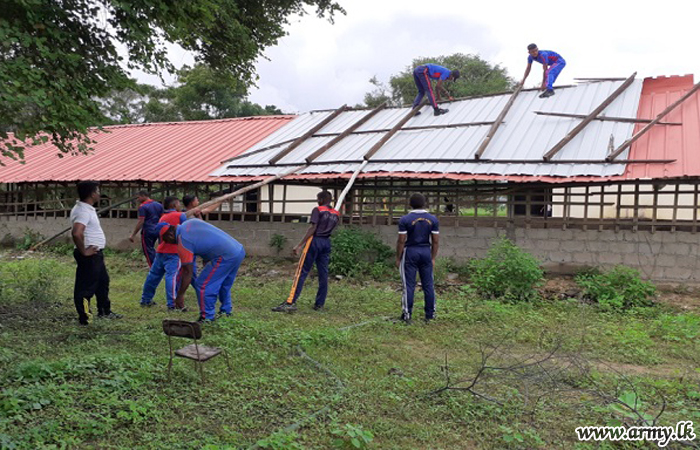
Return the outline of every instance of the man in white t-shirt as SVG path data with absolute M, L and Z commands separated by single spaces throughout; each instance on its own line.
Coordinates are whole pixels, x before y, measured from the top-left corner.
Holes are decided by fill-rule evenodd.
M 112 312 L 109 297 L 109 277 L 104 262 L 103 250 L 106 243 L 105 235 L 102 229 L 94 206 L 100 199 L 99 185 L 95 182 L 89 181 L 78 182 L 77 188 L 80 200 L 76 204 L 71 211 L 70 218 L 72 229 L 72 239 L 75 244 L 74 257 L 77 263 L 74 293 L 74 300 L 79 319 L 80 325 L 88 325 L 92 316 L 90 312 L 89 302 L 94 294 L 97 300 L 98 318 L 117 319 L 123 316 Z

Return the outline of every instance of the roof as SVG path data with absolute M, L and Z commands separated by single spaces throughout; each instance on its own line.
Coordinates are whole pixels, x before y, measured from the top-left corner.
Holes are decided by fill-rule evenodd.
M 57 156 L 59 152 L 51 143 L 25 148 L 25 164 L 5 158 L 1 161 L 7 165 L 0 168 L 0 183 L 47 182 L 70 182 L 87 179 L 103 181 L 198 182 L 223 181 L 209 175 L 214 170 L 226 159 L 241 153 L 294 119 L 295 116 L 258 116 L 252 117 L 202 121 L 105 126 L 103 132 L 91 130 L 89 136 L 96 141 L 92 146 L 95 150 L 87 154 Z
M 461 100 L 448 105 L 450 113 L 435 118 L 428 107 L 424 107 L 420 116 L 413 118 L 373 155 L 361 177 L 377 176 L 559 182 L 605 180 L 656 177 L 700 176 L 700 158 L 688 157 L 700 149 L 699 98 L 697 93 L 684 102 L 682 106 L 664 118 L 663 122 L 678 122 L 674 125 L 657 125 L 611 163 L 601 163 L 610 153 L 609 146 L 621 144 L 647 124 L 619 121 L 614 118 L 652 119 L 694 85 L 692 76 L 636 80 L 605 108 L 598 117 L 609 119 L 592 121 L 548 162 L 542 160 L 543 155 L 581 122 L 581 118 L 540 115 L 535 111 L 588 115 L 624 82 L 618 79 L 587 82 L 574 86 L 557 88 L 555 96 L 540 100 L 537 90 L 521 91 L 480 159 L 474 159 L 474 154 L 510 97 L 504 94 Z M 370 111 L 355 110 L 342 113 L 274 164 L 268 161 L 292 142 L 333 113 L 328 111 L 311 112 L 302 115 L 213 173 L 218 176 L 229 176 L 236 180 L 251 180 L 281 173 L 296 165 L 304 165 L 306 158 Z M 345 178 L 359 166 L 366 152 L 409 112 L 409 107 L 381 111 L 354 132 L 331 147 L 310 166 L 295 175 L 297 179 Z M 626 160 L 678 160 L 674 163 L 625 163 Z

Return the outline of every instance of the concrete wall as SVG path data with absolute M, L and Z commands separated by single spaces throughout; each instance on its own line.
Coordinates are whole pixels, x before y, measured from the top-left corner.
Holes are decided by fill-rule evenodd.
M 610 267 L 617 264 L 624 264 L 639 269 L 646 278 L 661 281 L 700 283 L 698 261 L 700 254 L 700 235 L 686 232 L 657 232 L 653 234 L 646 231 L 634 233 L 630 231 L 594 231 L 547 229 L 527 229 L 519 228 L 503 229 L 444 226 L 441 231 L 441 257 L 451 257 L 463 261 L 471 258 L 484 256 L 492 241 L 501 236 L 506 236 L 513 240 L 522 248 L 539 258 L 548 271 L 570 273 L 586 266 Z M 231 222 L 213 222 L 244 244 L 248 255 L 267 256 L 275 255 L 277 251 L 268 245 L 273 234 L 280 234 L 288 238 L 283 253 L 287 254 L 303 235 L 308 225 L 303 223 Z M 0 240 L 7 240 L 6 235 L 21 237 L 28 228 L 48 237 L 68 225 L 67 219 L 36 218 L 27 220 L 11 218 L 0 220 Z M 120 219 L 102 219 L 102 224 L 108 239 L 108 246 L 124 250 L 138 247 L 126 240 L 136 221 Z M 388 244 L 393 246 L 396 240 L 396 227 L 384 225 L 366 228 L 374 231 Z

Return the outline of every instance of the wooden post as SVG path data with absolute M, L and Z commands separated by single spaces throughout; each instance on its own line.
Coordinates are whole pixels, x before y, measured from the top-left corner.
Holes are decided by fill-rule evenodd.
M 348 109 L 347 105 L 343 105 L 332 113 L 293 142 L 285 149 L 278 153 L 268 161 L 271 166 L 275 164 L 291 152 L 314 134 L 336 118 L 343 112 Z
M 621 206 L 622 196 L 622 184 L 618 183 L 617 186 L 617 194 L 616 215 L 614 227 L 616 233 L 619 232 L 620 228 L 620 220 L 622 205 Z
M 589 202 L 589 198 L 590 194 L 589 185 L 586 185 L 585 189 L 584 204 L 584 214 L 583 223 L 582 227 L 584 231 L 587 231 L 588 227 L 588 220 Z
M 659 188 L 656 186 L 652 185 L 653 193 L 653 202 L 652 217 L 651 234 L 655 233 L 656 229 L 657 216 L 658 210 Z
M 697 179 L 694 183 L 693 202 L 693 219 L 692 232 L 694 235 L 697 231 L 698 213 L 698 199 L 699 195 L 698 182 Z
M 639 183 L 638 181 L 633 185 L 635 186 L 634 191 L 634 198 L 633 217 L 633 221 L 632 232 L 638 232 L 639 208 L 639 198 L 640 194 L 639 187 Z
M 561 140 L 550 149 L 543 157 L 544 161 L 548 161 L 576 136 L 608 106 L 630 86 L 636 76 L 636 71 L 596 108 Z
M 503 120 L 513 104 L 515 99 L 518 95 L 522 89 L 522 82 L 512 94 L 508 101 L 501 112 L 500 112 L 495 121 L 491 126 L 484 140 L 480 145 L 474 155 L 475 159 L 480 159 L 495 134 L 497 130 L 500 126 Z
M 604 184 L 600 186 L 600 194 L 599 217 L 599 226 L 598 231 L 603 231 L 604 227 L 604 217 L 605 209 L 604 211 L 605 201 L 605 191 L 606 185 Z
M 282 223 L 286 223 L 286 213 L 287 193 L 287 185 L 286 182 L 283 186 L 283 190 L 282 197 L 283 197 L 282 202 L 282 220 L 281 218 Z
M 608 161 L 612 161 L 633 143 L 648 131 L 664 117 L 696 92 L 700 87 L 700 82 L 698 82 L 684 95 L 678 100 L 670 105 L 665 109 L 653 120 L 641 130 L 635 134 L 618 147 L 618 148 L 605 159 Z
M 680 182 L 675 182 L 677 183 L 675 187 L 674 198 L 672 218 L 672 223 L 671 232 L 676 232 L 677 220 L 678 208 L 679 198 Z

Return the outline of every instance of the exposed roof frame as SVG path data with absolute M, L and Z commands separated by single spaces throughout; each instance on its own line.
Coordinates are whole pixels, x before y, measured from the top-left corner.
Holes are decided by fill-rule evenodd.
M 523 85 L 522 82 L 512 94 L 508 101 L 501 112 L 499 114 L 489 130 L 484 140 L 481 144 L 477 150 L 474 155 L 475 159 L 480 159 L 500 125 L 513 104 L 515 99 L 518 95 L 522 89 Z
M 653 119 L 643 119 L 608 116 L 599 116 L 594 118 L 594 120 L 601 121 L 608 121 L 628 123 L 651 123 Z M 535 114 L 549 116 L 570 118 L 585 119 L 587 116 L 583 114 L 563 113 L 557 112 L 534 111 Z M 680 122 L 657 122 L 658 125 L 662 125 L 679 126 L 683 124 Z

